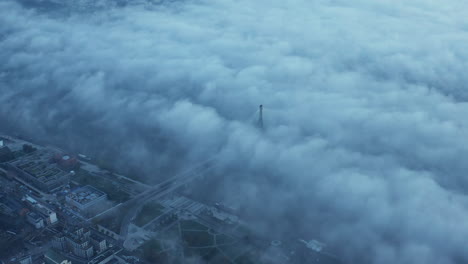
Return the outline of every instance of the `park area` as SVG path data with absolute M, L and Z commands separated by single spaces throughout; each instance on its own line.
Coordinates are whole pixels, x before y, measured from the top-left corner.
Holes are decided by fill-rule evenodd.
M 163 211 L 164 207 L 158 203 L 156 202 L 152 202 L 143 206 L 143 207 L 137 216 L 135 220 L 135 224 L 138 226 L 142 227 L 163 214 Z
M 142 258 L 151 263 L 164 262 L 169 261 L 168 258 L 176 256 L 181 257 L 185 260 L 192 259 L 199 259 L 202 263 L 213 264 L 223 263 L 250 264 L 259 263 L 255 248 L 241 238 L 234 237 L 228 234 L 219 233 L 195 219 L 190 220 L 178 220 L 166 228 L 158 231 L 158 235 L 141 246 L 140 251 Z M 139 224 L 147 223 L 157 215 L 160 204 L 147 204 L 145 215 L 140 215 L 140 219 L 136 219 Z
M 77 170 L 73 180 L 81 185 L 90 185 L 106 193 L 109 200 L 116 201 L 114 202 L 120 203 L 124 202 L 130 199 L 130 195 L 126 192 L 121 189 L 118 183 L 115 182 L 96 175 L 94 175 L 83 169 Z
M 172 237 L 176 236 L 183 248 L 183 255 L 187 258 L 199 258 L 205 263 L 238 263 L 247 264 L 249 259 L 248 254 L 252 249 L 250 246 L 246 245 L 239 239 L 226 234 L 216 232 L 203 224 L 195 220 L 181 220 L 169 229 L 167 230 L 168 234 L 167 237 Z

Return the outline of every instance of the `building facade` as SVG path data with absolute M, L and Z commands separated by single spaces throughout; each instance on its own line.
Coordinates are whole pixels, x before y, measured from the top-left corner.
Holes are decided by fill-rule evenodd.
M 91 231 L 87 229 L 83 228 L 79 228 L 73 231 L 67 231 L 57 235 L 53 238 L 52 243 L 53 248 L 62 251 L 67 251 L 72 252 L 72 254 L 78 257 L 85 259 L 90 259 L 97 254 L 99 254 L 107 250 L 107 241 L 91 233 Z
M 39 215 L 33 212 L 29 212 L 26 216 L 26 218 L 27 222 L 34 226 L 37 230 L 38 229 L 45 227 L 43 218 Z
M 76 208 L 82 212 L 87 212 L 99 206 L 104 204 L 107 199 L 107 194 L 89 185 L 87 185 L 76 189 L 70 192 L 66 197 L 66 202 L 70 205 Z
M 44 219 L 44 225 L 49 225 L 54 224 L 58 222 L 57 213 L 52 210 L 44 204 L 40 203 L 36 200 L 30 196 L 26 195 L 23 199 L 29 209 L 33 212 L 34 212 L 40 216 Z

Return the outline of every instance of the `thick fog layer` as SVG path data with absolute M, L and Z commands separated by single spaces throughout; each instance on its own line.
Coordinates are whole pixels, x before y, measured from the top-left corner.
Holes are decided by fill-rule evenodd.
M 113 165 L 124 169 L 132 167 L 142 176 L 154 182 L 211 157 L 217 157 L 219 185 L 206 191 L 247 211 L 260 232 L 275 233 L 279 238 L 296 232 L 325 241 L 345 263 L 405 264 L 428 263 L 468 263 L 468 143 L 468 17 L 468 2 L 460 0 L 380 0 L 248 0 L 119 2 L 105 1 L 0 1 L 0 128 L 13 131 L 114 161 Z M 255 127 L 258 104 L 264 104 L 264 132 Z

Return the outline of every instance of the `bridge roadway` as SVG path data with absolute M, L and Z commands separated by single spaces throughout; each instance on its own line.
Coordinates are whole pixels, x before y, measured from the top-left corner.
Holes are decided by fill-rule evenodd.
M 211 158 L 188 170 L 166 180 L 152 187 L 148 190 L 134 197 L 130 200 L 126 202 L 122 206 L 129 205 L 133 205 L 129 211 L 127 212 L 122 221 L 120 231 L 120 236 L 123 241 L 127 238 L 130 222 L 134 219 L 136 215 L 147 201 L 160 198 L 174 191 L 195 179 L 199 177 L 216 166 L 215 158 Z

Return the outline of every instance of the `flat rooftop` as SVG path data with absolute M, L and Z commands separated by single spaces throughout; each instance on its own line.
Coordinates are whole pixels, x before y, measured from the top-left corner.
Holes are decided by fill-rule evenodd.
M 33 220 L 38 221 L 42 219 L 39 215 L 33 212 L 29 212 L 31 213 L 28 213 L 28 216 L 32 218 Z
M 36 178 L 42 182 L 46 182 L 66 175 L 67 173 L 58 168 L 56 165 L 50 162 L 50 159 L 53 153 L 43 150 L 38 149 L 34 152 L 23 156 L 12 162 L 10 164 Z
M 106 195 L 105 193 L 89 185 L 88 185 L 81 187 L 74 190 L 68 194 L 68 197 L 74 201 L 82 205 L 85 205 L 92 202 L 93 201 Z

